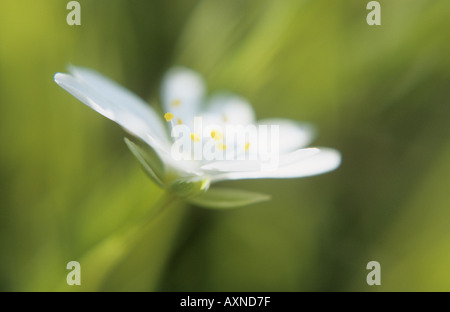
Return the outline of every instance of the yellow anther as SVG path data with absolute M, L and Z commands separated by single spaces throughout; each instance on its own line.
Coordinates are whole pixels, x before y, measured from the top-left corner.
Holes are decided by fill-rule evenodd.
M 227 146 L 225 145 L 226 144 L 221 143 L 217 144 L 218 149 L 223 151 L 226 150 Z
M 191 133 L 190 138 L 191 136 L 191 140 L 197 143 L 200 142 L 200 136 L 196 133 Z
M 212 130 L 211 133 L 211 137 L 216 141 L 221 141 L 223 137 L 223 135 L 220 131 L 216 130 Z
M 245 147 L 245 151 L 249 151 L 250 146 L 250 142 L 249 142 L 247 143 L 246 143 Z
M 171 113 L 167 112 L 164 116 L 164 117 L 167 122 L 171 121 L 174 117 L 175 116 Z
M 181 101 L 182 100 L 176 99 L 172 101 L 172 106 L 177 107 L 181 105 Z
M 228 121 L 228 117 L 224 114 L 223 113 L 222 118 L 223 122 L 227 122 Z
M 177 122 L 178 125 L 182 125 L 183 123 L 182 119 L 180 117 L 179 119 L 178 117 Z

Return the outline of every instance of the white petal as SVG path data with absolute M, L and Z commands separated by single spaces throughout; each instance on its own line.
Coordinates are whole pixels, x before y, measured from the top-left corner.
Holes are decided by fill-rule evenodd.
M 324 152 L 325 150 L 329 150 L 330 149 L 308 148 L 302 148 L 304 149 L 299 149 L 292 152 L 287 153 L 280 156 L 279 165 L 284 167 L 293 164 L 300 162 Z
M 255 123 L 255 115 L 252 106 L 243 98 L 233 94 L 224 93 L 220 93 L 211 97 L 205 109 L 204 117 L 205 119 L 205 124 L 215 124 L 224 127 L 225 124 L 240 125 L 244 126 Z
M 200 169 L 208 173 L 229 172 L 247 172 L 260 171 L 264 163 L 260 160 L 252 160 L 248 157 L 244 160 L 228 160 L 216 161 L 205 164 Z M 313 156 L 320 153 L 322 151 L 317 148 L 306 148 L 304 149 L 296 150 L 296 151 L 285 154 L 279 156 L 278 163 L 278 167 L 286 166 L 295 163 Z
M 310 176 L 324 173 L 336 169 L 340 164 L 341 160 L 341 156 L 339 152 L 333 149 L 325 148 L 320 148 L 318 152 L 313 152 L 311 148 L 311 156 L 304 155 L 295 161 L 279 166 L 275 171 L 263 171 L 259 170 L 255 171 L 239 172 L 229 172 L 216 174 L 212 176 L 212 181 L 215 182 L 226 180 L 248 179 L 265 178 L 296 178 Z
M 167 72 L 163 80 L 161 94 L 163 107 L 165 111 L 173 114 L 175 119 L 175 123 L 181 122 L 186 125 L 192 128 L 194 116 L 198 114 L 200 106 L 202 103 L 205 90 L 205 85 L 201 76 L 197 73 L 189 69 L 181 67 L 176 67 Z
M 115 122 L 134 135 L 140 138 L 158 150 L 162 148 L 168 144 L 166 131 L 161 121 L 153 110 L 142 100 L 124 88 L 105 77 L 93 71 L 77 67 L 71 67 L 74 76 L 60 73 L 55 74 L 55 82 L 82 102 L 106 117 Z
M 314 138 L 314 127 L 309 124 L 301 123 L 286 119 L 276 118 L 278 119 L 266 119 L 258 121 L 257 125 L 279 125 L 279 148 L 281 153 L 283 153 L 291 151 L 308 146 L 312 142 Z
M 230 161 L 223 160 L 225 161 L 218 161 L 212 162 L 202 166 L 200 169 L 206 172 L 244 172 L 255 171 L 259 170 L 261 166 L 261 162 L 257 160 L 228 160 Z
M 114 105 L 121 108 L 125 108 L 128 113 L 138 117 L 144 121 L 152 131 L 158 136 L 166 136 L 166 128 L 162 121 L 162 119 L 146 102 L 136 95 L 120 85 L 106 77 L 92 70 L 79 67 L 71 66 L 70 70 L 75 77 L 82 81 L 108 100 Z

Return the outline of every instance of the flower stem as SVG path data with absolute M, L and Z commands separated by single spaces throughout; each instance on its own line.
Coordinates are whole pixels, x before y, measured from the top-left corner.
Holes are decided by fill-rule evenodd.
M 177 197 L 171 192 L 166 191 L 151 209 L 149 209 L 148 214 L 141 219 L 145 222 L 150 223 L 151 223 L 158 218 L 163 211 L 168 209 L 177 199 Z
M 91 249 L 81 258 L 80 263 L 83 272 L 82 285 L 79 290 L 84 291 L 96 291 L 101 290 L 106 280 L 123 259 L 131 253 L 141 239 L 150 234 L 153 227 L 160 217 L 163 211 L 167 211 L 177 199 L 171 192 L 165 192 L 161 198 L 156 203 L 156 204 L 152 207 L 132 225 L 125 226 L 106 238 Z

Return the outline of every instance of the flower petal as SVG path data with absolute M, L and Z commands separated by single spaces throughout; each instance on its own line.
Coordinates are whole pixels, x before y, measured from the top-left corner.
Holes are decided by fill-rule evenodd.
M 200 169 L 212 174 L 220 172 L 251 172 L 260 171 L 264 163 L 260 160 L 252 160 L 249 159 L 245 160 L 230 160 L 216 161 L 205 164 Z M 278 163 L 278 167 L 283 167 L 304 160 L 313 156 L 321 152 L 321 150 L 317 148 L 304 148 L 306 149 L 301 149 L 285 154 L 279 156 Z
M 138 97 L 129 91 L 114 82 L 94 71 L 78 67 L 71 67 L 71 71 L 73 75 L 57 73 L 54 78 L 55 82 L 82 102 L 104 116 L 118 124 L 131 133 L 157 149 L 166 148 L 168 141 L 166 131 L 161 121 L 151 107 Z
M 223 126 L 226 124 L 239 125 L 245 126 L 254 123 L 255 119 L 255 115 L 252 107 L 247 100 L 234 94 L 226 93 L 219 93 L 212 96 L 207 105 L 204 116 L 204 121 L 205 125 L 212 124 Z
M 217 161 L 205 164 L 199 169 L 209 172 L 241 172 L 258 171 L 261 167 L 261 162 L 257 160 L 225 160 L 221 161 Z
M 279 125 L 279 148 L 281 153 L 292 151 L 301 148 L 308 146 L 313 140 L 315 135 L 314 127 L 309 124 L 296 122 L 288 119 L 274 118 L 276 119 L 264 119 L 258 121 L 257 125 Z
M 339 152 L 333 149 L 325 148 L 317 148 L 318 152 L 311 151 L 311 156 L 301 157 L 294 161 L 289 162 L 280 166 L 275 170 L 271 171 L 267 170 L 263 171 L 261 170 L 238 172 L 225 172 L 212 175 L 212 182 L 217 182 L 227 180 L 247 179 L 266 178 L 296 178 L 317 175 L 336 169 L 340 164 L 341 160 L 341 156 Z
M 175 123 L 181 123 L 187 125 L 192 128 L 194 116 L 199 112 L 199 108 L 202 102 L 205 91 L 205 85 L 201 76 L 197 73 L 189 69 L 181 67 L 175 67 L 167 72 L 163 80 L 161 93 L 162 99 L 162 104 L 165 112 L 170 112 L 174 117 Z

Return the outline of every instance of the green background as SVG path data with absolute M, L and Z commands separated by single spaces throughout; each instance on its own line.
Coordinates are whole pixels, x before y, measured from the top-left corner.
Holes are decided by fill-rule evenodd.
M 367 26 L 366 0 L 301 1 L 186 0 L 156 1 L 81 0 L 81 26 L 67 26 L 67 0 L 0 1 L 0 291 L 308 291 L 450 291 L 450 29 L 448 0 L 413 0 L 381 1 L 381 26 Z M 172 205 L 157 220 L 134 236 L 130 232 L 162 195 L 162 191 L 147 178 L 123 142 L 124 130 L 74 99 L 52 81 L 55 72 L 65 72 L 68 64 L 90 67 L 114 79 L 158 107 L 158 88 L 164 72 L 173 65 L 184 65 L 204 74 L 210 92 L 226 89 L 250 99 L 259 118 L 282 117 L 315 123 L 320 132 L 314 145 L 334 147 L 342 152 L 344 162 L 336 172 L 303 179 L 228 182 L 224 185 L 272 194 L 270 202 L 227 211 L 208 210 L 179 203 Z M 381 286 L 366 285 L 367 263 L 373 259 L 381 263 Z M 73 260 L 81 262 L 81 286 L 66 285 L 67 263 Z

